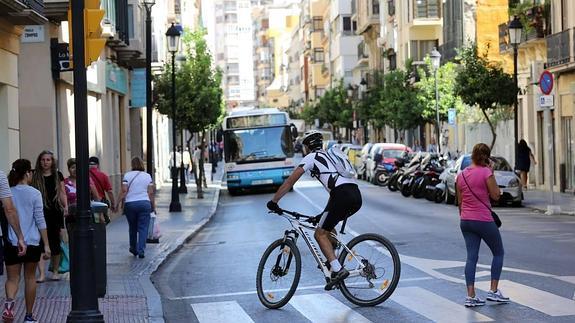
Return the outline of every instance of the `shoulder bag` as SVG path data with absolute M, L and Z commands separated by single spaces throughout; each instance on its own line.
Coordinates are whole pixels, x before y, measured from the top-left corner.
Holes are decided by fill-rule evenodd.
M 497 214 L 487 205 L 475 194 L 469 185 L 462 171 L 461 175 L 463 178 L 469 190 L 478 201 L 490 210 L 492 216 L 494 220 L 494 221 L 498 228 L 501 227 L 502 223 L 502 222 Z

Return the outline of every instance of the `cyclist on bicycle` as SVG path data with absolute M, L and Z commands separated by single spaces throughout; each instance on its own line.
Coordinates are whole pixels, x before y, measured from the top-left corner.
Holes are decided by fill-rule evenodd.
M 267 204 L 268 209 L 278 212 L 282 209 L 276 204 L 294 185 L 306 171 L 313 177 L 319 180 L 330 195 L 326 208 L 316 219 L 317 226 L 314 236 L 319 245 L 322 252 L 329 262 L 331 270 L 331 279 L 324 288 L 329 291 L 340 282 L 349 276 L 349 272 L 343 268 L 336 258 L 334 248 L 330 240 L 330 233 L 339 222 L 354 214 L 361 208 L 362 198 L 358 186 L 353 178 L 347 178 L 339 174 L 336 167 L 322 147 L 323 143 L 322 134 L 317 131 L 313 130 L 305 133 L 302 141 L 304 158 Z

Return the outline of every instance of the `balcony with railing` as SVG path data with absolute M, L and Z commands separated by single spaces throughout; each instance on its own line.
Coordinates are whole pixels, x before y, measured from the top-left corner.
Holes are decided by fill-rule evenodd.
M 363 63 L 368 63 L 369 61 L 369 51 L 364 41 L 361 41 L 357 46 L 357 61 L 358 59 L 357 65 L 359 65 Z
M 35 25 L 47 23 L 47 20 L 44 15 L 44 0 L 22 0 L 18 1 L 8 0 L 0 0 L 0 15 L 14 25 Z
M 575 29 L 569 29 L 552 35 L 546 38 L 547 48 L 547 58 L 546 67 L 548 68 L 557 66 L 569 63 L 571 60 L 571 55 L 572 43 L 575 42 L 575 35 L 572 36 L 571 33 L 575 34 Z
M 522 23 L 523 27 L 522 33 L 521 46 L 527 46 L 538 43 L 543 41 L 545 37 L 551 35 L 550 7 L 545 5 L 537 5 L 527 9 L 518 15 Z M 498 26 L 499 30 L 499 47 L 501 53 L 510 49 L 508 30 L 508 23 L 503 23 Z

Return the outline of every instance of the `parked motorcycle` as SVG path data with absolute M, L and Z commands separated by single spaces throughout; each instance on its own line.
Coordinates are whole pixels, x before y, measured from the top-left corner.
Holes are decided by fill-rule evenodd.
M 410 162 L 407 166 L 402 176 L 398 179 L 399 187 L 401 194 L 405 197 L 409 197 L 412 193 L 413 185 L 416 178 L 419 174 L 421 166 L 422 158 L 422 154 L 418 153 Z

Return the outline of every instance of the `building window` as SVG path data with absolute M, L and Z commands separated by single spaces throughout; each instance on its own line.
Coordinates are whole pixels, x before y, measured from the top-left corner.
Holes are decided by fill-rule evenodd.
M 323 21 L 322 17 L 313 17 L 313 20 L 312 31 L 322 31 L 323 29 Z
M 413 40 L 410 44 L 410 58 L 414 61 L 422 61 L 431 52 L 434 47 L 438 47 L 438 40 Z
M 372 11 L 372 15 L 379 15 L 380 9 L 379 4 L 379 0 L 372 0 L 372 7 L 371 5 Z
M 127 8 L 128 10 L 128 34 L 130 39 L 133 39 L 134 37 L 134 18 L 133 5 L 129 4 Z
M 315 63 L 319 63 L 324 62 L 325 58 L 324 56 L 324 52 L 323 48 L 314 48 L 313 57 L 314 64 Z
M 347 16 L 348 17 L 344 16 L 343 18 L 342 16 L 342 23 L 343 31 L 346 32 L 351 32 L 352 30 L 352 28 L 351 17 Z
M 440 18 L 440 0 L 416 0 L 416 4 L 414 10 L 414 18 Z
M 395 0 L 388 0 L 388 15 L 391 16 L 395 15 L 395 8 L 396 10 L 395 4 Z

